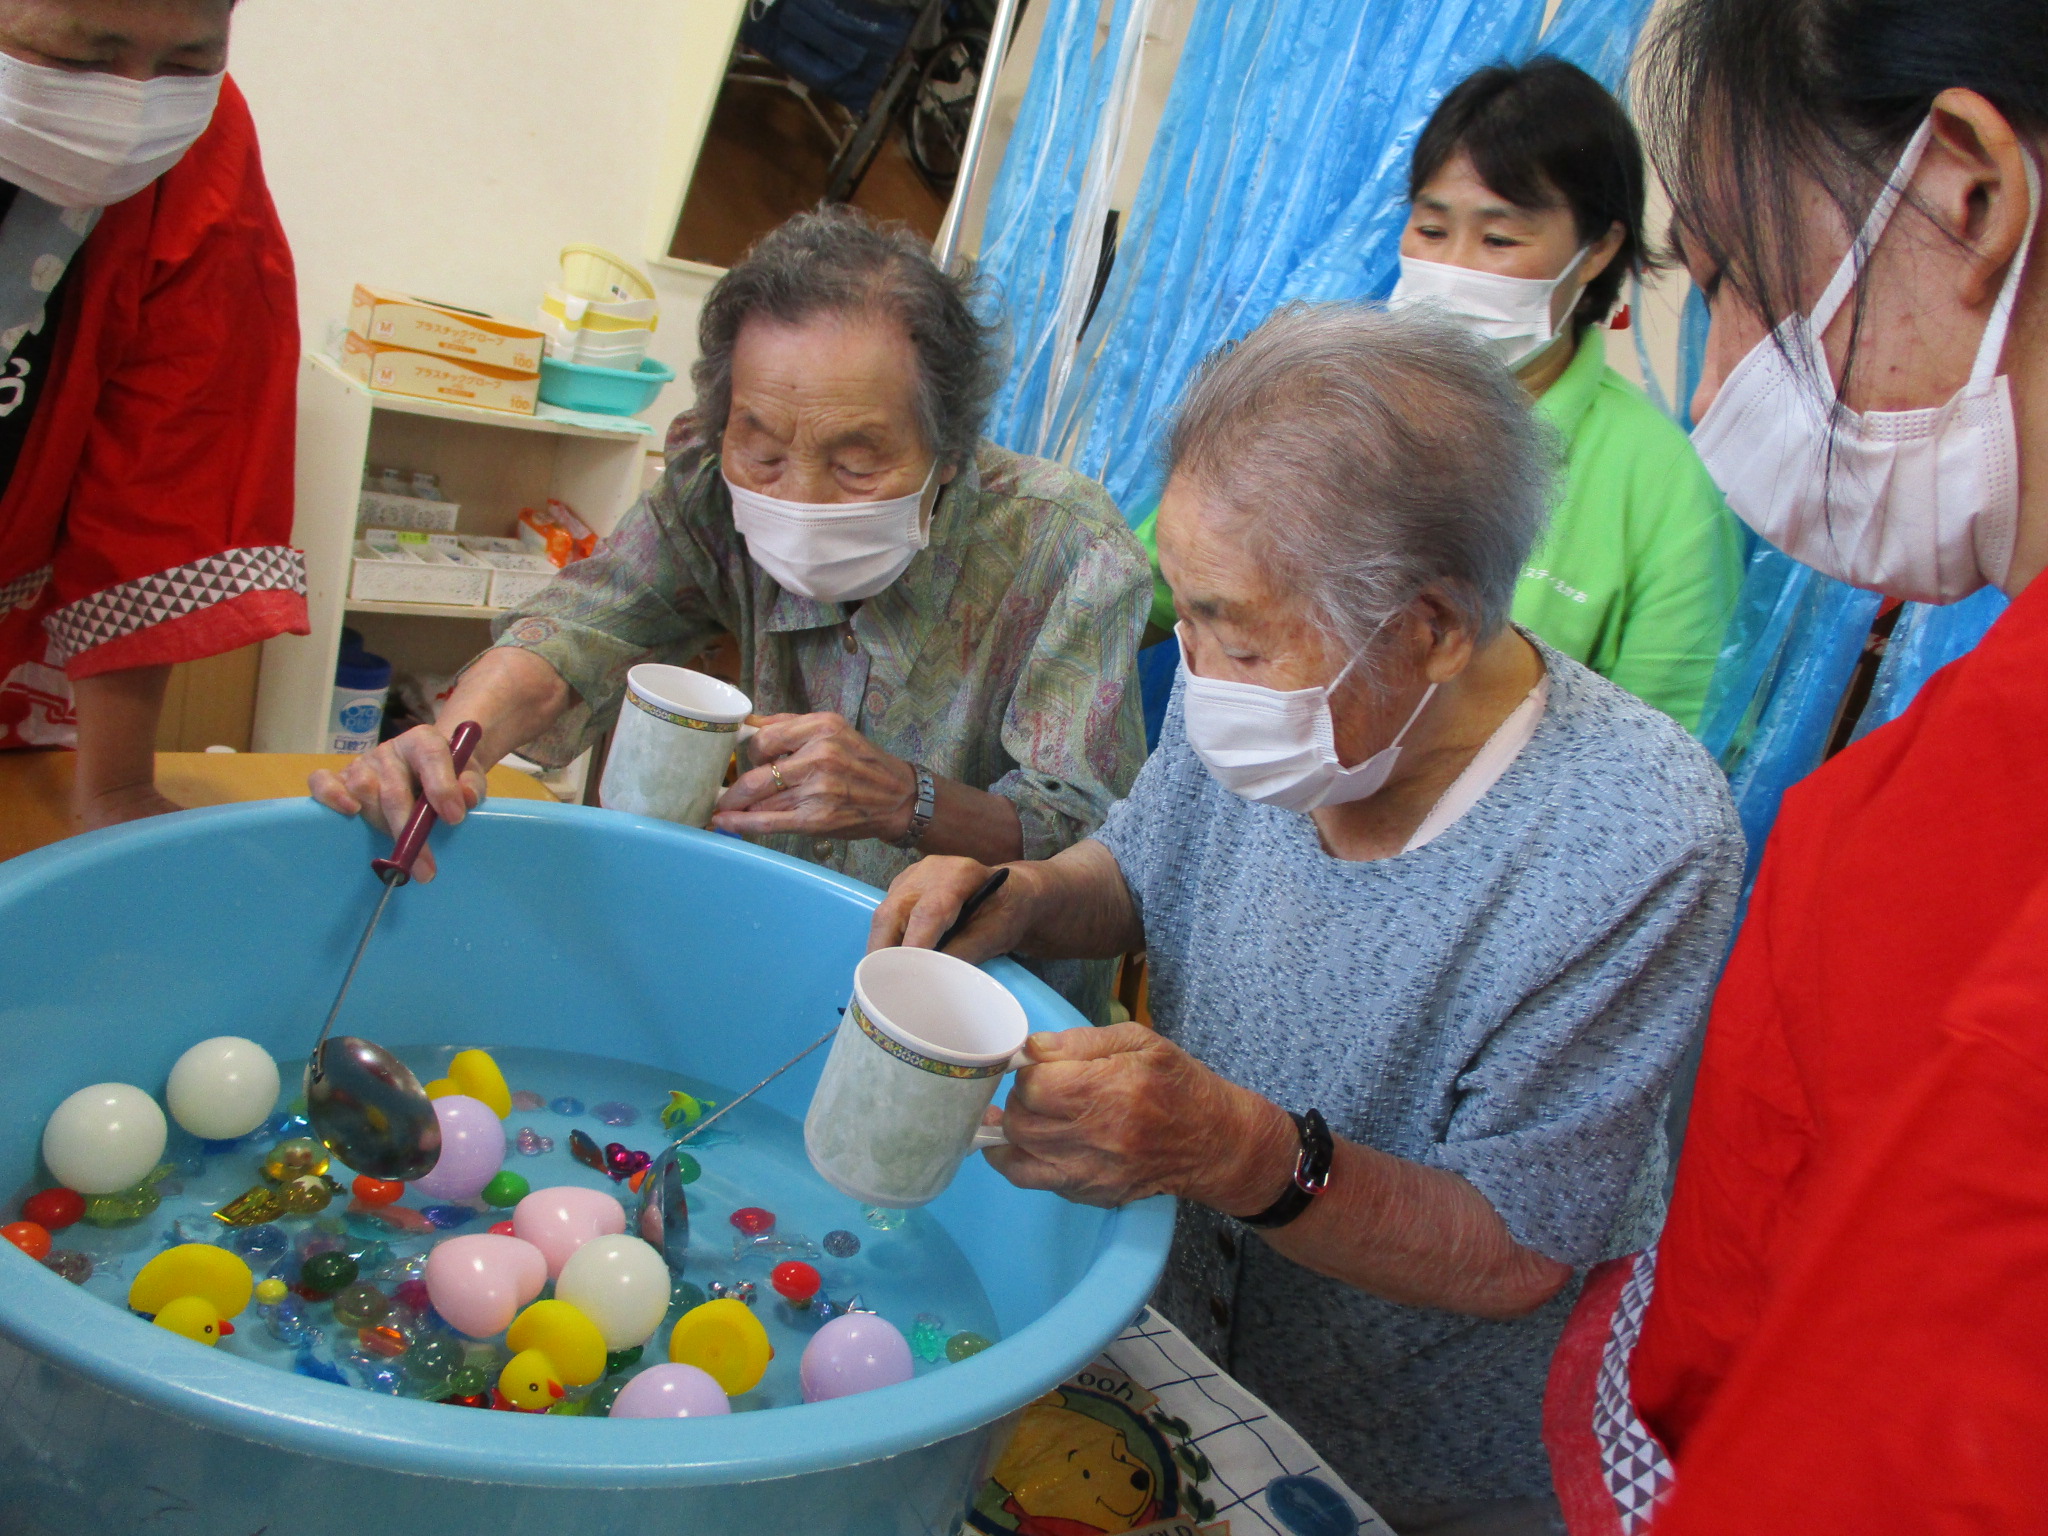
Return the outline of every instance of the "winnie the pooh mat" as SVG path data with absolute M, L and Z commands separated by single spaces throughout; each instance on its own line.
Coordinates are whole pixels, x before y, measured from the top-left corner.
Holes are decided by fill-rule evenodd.
M 966 1536 L 1365 1536 L 1393 1534 L 1292 1429 L 1199 1351 L 1179 1330 L 1149 1308 L 1096 1361 L 1027 1407 L 970 1516 Z

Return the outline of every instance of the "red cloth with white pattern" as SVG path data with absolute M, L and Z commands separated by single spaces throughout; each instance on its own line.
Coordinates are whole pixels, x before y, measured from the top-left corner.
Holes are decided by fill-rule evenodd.
M 0 507 L 0 747 L 70 744 L 74 721 L 66 679 L 208 657 L 283 633 L 307 633 L 303 560 L 291 546 L 298 321 L 291 256 L 263 178 L 253 121 L 236 86 L 224 80 L 213 122 L 178 164 L 144 191 L 107 209 L 75 258 L 49 380 Z
M 2048 1529 L 2048 1029 L 2048 581 L 2035 581 L 1971 654 L 1935 675 L 1903 718 L 1873 733 L 1791 791 L 1771 839 L 1751 909 L 1716 1000 L 1669 1220 L 1653 1260 L 1654 1286 L 1637 1344 L 1612 1286 L 1591 1283 L 1551 1374 L 1549 1441 L 1564 1502 L 1593 1494 L 1571 1521 L 1575 1536 L 1642 1529 L 1639 1490 L 1606 1482 L 1613 1503 L 1599 1507 L 1601 1469 L 1633 1435 L 1671 1453 L 1676 1483 L 1653 1522 L 1654 1536 L 1745 1533 L 2000 1532 Z M 1602 1419 L 1600 1381 L 1632 1378 L 1632 1408 Z

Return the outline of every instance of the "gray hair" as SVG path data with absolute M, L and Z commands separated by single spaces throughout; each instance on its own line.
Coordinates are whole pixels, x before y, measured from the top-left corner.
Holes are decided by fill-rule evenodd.
M 986 412 L 1000 380 L 994 329 L 977 321 L 970 303 L 977 291 L 972 270 L 949 275 L 933 263 L 927 243 L 901 224 L 879 224 L 845 205 L 825 205 L 795 216 L 762 238 L 713 286 L 699 317 L 700 356 L 691 371 L 697 397 L 693 415 L 697 435 L 713 449 L 723 435 L 731 405 L 733 351 L 744 322 L 759 315 L 792 325 L 822 315 L 885 315 L 903 326 L 919 363 L 914 400 L 921 434 L 942 467 L 958 467 L 973 459 Z
M 1319 629 L 1361 659 L 1360 668 L 1376 680 L 1371 644 L 1384 626 L 1424 591 L 1437 590 L 1480 644 L 1494 637 L 1506 622 L 1515 586 L 1544 524 L 1559 458 L 1555 435 L 1538 422 L 1520 385 L 1456 324 L 1425 312 L 1297 303 L 1281 310 L 1240 343 L 1206 361 L 1179 409 L 1167 443 L 1168 470 L 1198 486 L 1207 499 L 1243 520 L 1246 541 L 1280 588 L 1302 594 Z

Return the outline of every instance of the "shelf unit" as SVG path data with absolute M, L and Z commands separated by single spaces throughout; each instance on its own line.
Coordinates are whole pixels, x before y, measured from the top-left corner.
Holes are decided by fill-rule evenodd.
M 352 600 L 347 597 L 361 483 L 368 464 L 433 471 L 448 498 L 461 504 L 457 533 L 511 536 L 521 507 L 542 505 L 550 495 L 566 503 L 600 534 L 609 532 L 639 494 L 659 438 L 650 424 L 633 417 L 600 426 L 583 417 L 524 416 L 374 391 L 347 375 L 324 355 L 306 354 L 299 375 L 294 542 L 306 555 L 311 633 L 264 642 L 251 743 L 258 752 L 324 752 L 341 628 L 345 622 L 362 631 L 368 649 L 391 660 L 398 672 L 451 674 L 489 643 L 489 623 L 502 609 Z

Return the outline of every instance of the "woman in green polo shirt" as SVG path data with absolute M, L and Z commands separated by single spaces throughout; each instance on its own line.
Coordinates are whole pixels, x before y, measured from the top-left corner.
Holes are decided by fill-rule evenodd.
M 1644 267 L 1644 171 L 1639 140 L 1618 102 L 1593 78 L 1562 60 L 1541 55 L 1524 66 L 1483 68 L 1446 95 L 1419 138 L 1410 169 L 1411 214 L 1400 245 L 1402 274 L 1390 304 L 1434 303 L 1476 333 L 1519 378 L 1564 441 L 1568 467 L 1548 530 L 1517 587 L 1512 617 L 1540 638 L 1693 729 L 1742 576 L 1739 531 L 1684 432 L 1605 362 L 1603 327 L 1629 273 Z M 1173 622 L 1162 584 L 1165 625 Z M 1150 546 L 1150 518 L 1138 534 Z

